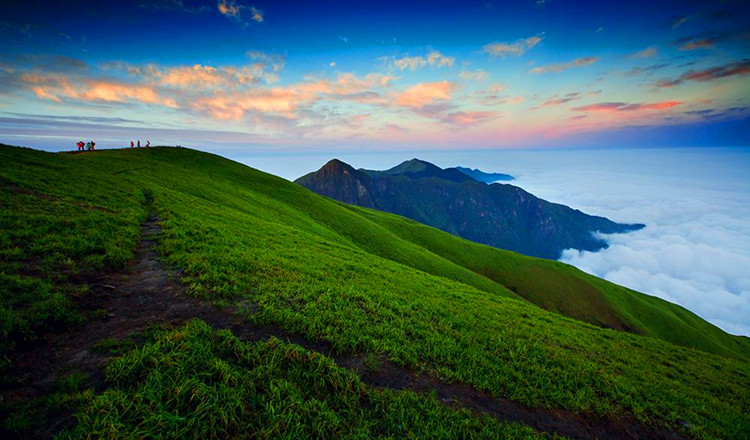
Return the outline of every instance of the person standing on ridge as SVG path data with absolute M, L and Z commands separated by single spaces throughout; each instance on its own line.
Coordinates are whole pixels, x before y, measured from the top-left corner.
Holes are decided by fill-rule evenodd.
M 91 149 L 91 141 L 87 141 L 85 145 L 85 147 L 86 151 L 90 151 Z
M 137 147 L 140 148 L 141 148 L 141 144 L 139 139 L 137 142 Z
M 80 141 L 76 143 L 76 145 L 78 149 L 78 151 L 84 151 L 84 147 L 85 145 L 83 141 Z
M 147 140 L 146 147 L 146 148 L 150 148 L 150 140 Z
M 130 144 L 130 148 L 134 148 L 134 143 L 131 139 Z
M 93 151 L 95 148 L 95 142 L 92 140 L 90 143 L 90 149 Z

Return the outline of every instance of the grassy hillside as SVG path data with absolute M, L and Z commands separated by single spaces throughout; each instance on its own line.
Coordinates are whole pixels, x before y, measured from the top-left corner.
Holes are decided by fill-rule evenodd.
M 543 308 L 598 325 L 656 337 L 675 343 L 716 353 L 722 353 L 745 357 L 750 353 L 750 338 L 730 336 L 686 309 L 658 298 L 642 294 L 587 274 L 571 266 L 558 262 L 534 258 L 466 241 L 402 217 L 385 215 L 371 210 L 350 206 L 351 210 L 374 220 L 402 238 L 453 262 L 485 276 L 507 287 L 518 295 Z
M 182 269 L 183 281 L 194 296 L 229 304 L 240 303 L 248 321 L 277 326 L 311 340 L 329 342 L 335 350 L 370 354 L 446 381 L 459 381 L 532 407 L 561 408 L 576 414 L 610 418 L 634 416 L 642 422 L 671 426 L 698 438 L 744 438 L 750 430 L 750 368 L 746 340 L 725 334 L 685 310 L 585 275 L 567 265 L 530 258 L 471 243 L 395 216 L 344 205 L 319 196 L 289 182 L 212 155 L 184 149 L 164 148 L 96 152 L 78 155 L 52 154 L 0 146 L 0 187 L 2 191 L 0 258 L 0 331 L 4 351 L 29 341 L 46 329 L 64 330 L 88 318 L 71 307 L 75 298 L 87 295 L 81 279 L 102 268 L 123 266 L 133 255 L 147 195 L 152 198 L 163 228 L 159 251 L 172 266 Z M 150 412 L 126 403 L 137 400 L 158 412 L 187 415 L 199 408 L 160 398 L 166 388 L 180 389 L 181 367 L 202 372 L 166 343 L 180 336 L 167 335 L 114 361 L 107 370 L 109 390 L 80 397 L 78 434 L 110 422 L 130 433 L 162 427 L 166 419 L 149 418 Z M 207 357 L 194 361 L 229 366 L 194 385 L 206 402 L 223 402 L 225 380 L 298 384 L 298 375 L 278 377 L 233 359 L 246 348 L 216 351 L 205 329 L 190 327 L 179 332 L 196 335 L 195 349 Z M 531 434 L 519 426 L 466 418 L 466 413 L 439 413 L 434 400 L 406 394 L 430 424 L 446 416 L 461 426 L 511 438 Z M 330 420 L 362 420 L 360 436 L 369 436 L 365 426 L 378 426 L 384 418 L 410 407 L 387 396 L 388 404 L 353 402 L 332 411 Z M 622 322 L 630 329 L 724 355 L 694 350 L 657 339 L 601 328 L 549 312 L 520 299 L 519 295 L 549 308 L 598 323 Z M 325 402 L 325 396 L 301 396 L 286 386 L 258 393 L 258 399 L 283 406 L 292 402 Z M 141 357 L 145 352 L 178 370 L 151 371 Z M 335 399 L 347 399 L 345 389 L 334 388 Z M 225 410 L 241 415 L 250 409 L 234 406 Z M 237 427 L 227 422 L 227 433 Z M 348 410 L 361 413 L 351 419 Z

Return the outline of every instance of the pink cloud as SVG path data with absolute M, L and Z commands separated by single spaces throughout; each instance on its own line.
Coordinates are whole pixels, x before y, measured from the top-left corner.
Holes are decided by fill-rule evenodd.
M 447 81 L 440 81 L 442 82 L 421 83 L 414 86 L 399 94 L 396 98 L 397 105 L 405 107 L 420 108 L 438 101 L 446 101 L 451 99 L 451 93 L 456 87 L 454 83 Z
M 697 71 L 691 70 L 684 73 L 679 77 L 673 80 L 662 80 L 655 83 L 655 86 L 669 88 L 681 84 L 686 81 L 709 81 L 732 76 L 742 76 L 750 73 L 750 59 L 725 65 Z
M 477 125 L 488 121 L 500 117 L 499 113 L 486 111 L 461 111 L 449 113 L 443 118 L 443 121 L 456 125 L 466 127 Z
M 679 101 L 662 101 L 664 102 L 627 104 L 623 102 L 604 102 L 573 108 L 574 111 L 591 112 L 638 111 L 643 110 L 660 110 L 682 105 L 683 103 Z

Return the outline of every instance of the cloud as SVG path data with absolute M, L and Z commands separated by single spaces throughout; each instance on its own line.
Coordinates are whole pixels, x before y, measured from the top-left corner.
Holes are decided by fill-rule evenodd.
M 537 74 L 554 72 L 555 73 L 559 73 L 570 68 L 586 66 L 594 63 L 598 61 L 600 57 L 585 57 L 576 59 L 570 62 L 551 64 L 545 66 L 541 66 L 531 69 L 529 73 Z
M 707 38 L 700 38 L 702 39 L 697 39 L 690 41 L 679 47 L 679 50 L 684 51 L 702 49 L 710 49 L 715 47 L 716 40 Z
M 463 80 L 468 81 L 480 82 L 486 80 L 489 75 L 485 70 L 479 69 L 475 71 L 467 71 L 465 70 L 461 71 L 459 75 Z
M 680 38 L 672 42 L 672 45 L 678 47 L 680 51 L 689 51 L 705 49 L 714 49 L 718 43 L 734 43 L 747 41 L 750 37 L 750 32 L 746 31 L 741 31 L 732 33 L 726 32 L 707 31 L 699 34 Z
M 418 109 L 438 101 L 446 101 L 451 99 L 451 94 L 457 86 L 453 83 L 448 81 L 440 81 L 442 82 L 421 83 L 414 86 L 399 94 L 396 99 L 397 106 L 409 107 Z
M 155 64 L 132 64 L 121 62 L 111 62 L 105 63 L 100 66 L 104 71 L 112 71 L 127 74 L 131 79 L 151 85 L 196 90 L 237 89 L 264 81 L 269 84 L 279 81 L 278 74 L 284 67 L 284 58 L 277 55 L 271 55 L 256 51 L 248 51 L 245 55 L 254 62 L 239 66 L 213 66 L 197 64 L 193 65 L 171 66 L 166 66 Z
M 679 27 L 688 21 L 692 16 L 680 16 L 682 17 L 677 17 L 672 23 L 672 28 L 676 28 L 675 29 Z
M 631 111 L 652 110 L 662 110 L 682 105 L 683 103 L 679 101 L 664 101 L 662 102 L 629 104 L 622 102 L 604 102 L 573 108 L 574 111 L 591 112 Z
M 702 70 L 690 70 L 684 73 L 678 78 L 671 80 L 664 80 L 658 81 L 655 85 L 658 87 L 672 87 L 688 81 L 697 81 L 701 82 L 714 80 L 734 76 L 743 76 L 750 73 L 750 60 L 745 60 L 735 62 Z
M 647 48 L 630 55 L 630 58 L 638 59 L 639 58 L 647 58 L 656 56 L 658 53 L 658 48 L 653 46 Z
M 541 104 L 540 107 L 546 107 L 559 105 L 567 103 L 571 101 L 579 99 L 581 96 L 581 92 L 572 92 L 560 97 L 555 96 L 549 99 Z
M 391 136 L 396 135 L 402 135 L 408 133 L 409 129 L 403 126 L 397 124 L 391 123 L 385 123 L 379 130 L 386 133 L 386 134 Z
M 684 149 L 606 150 L 559 153 L 559 160 L 540 160 L 540 153 L 520 152 L 516 155 L 504 155 L 501 162 L 491 155 L 476 158 L 470 165 L 498 166 L 519 177 L 515 184 L 540 197 L 621 222 L 644 222 L 648 227 L 635 232 L 603 236 L 609 243 L 609 248 L 596 252 L 565 251 L 560 259 L 587 272 L 633 289 L 677 303 L 727 331 L 750 336 L 750 233 L 750 205 L 746 202 L 750 196 L 746 170 L 750 167 L 750 157 L 740 149 Z M 464 154 L 460 160 L 472 161 L 472 156 Z M 706 173 L 708 162 L 712 171 Z
M 510 55 L 520 56 L 540 43 L 544 39 L 544 34 L 542 33 L 535 36 L 522 39 L 510 43 L 506 42 L 496 42 L 485 45 L 482 49 L 483 52 L 495 57 L 503 57 Z
M 447 113 L 442 120 L 443 121 L 457 126 L 468 127 L 481 124 L 500 117 L 500 116 L 497 112 L 483 111 L 459 111 L 457 112 Z
M 193 104 L 193 109 L 198 112 L 206 113 L 216 119 L 241 120 L 248 112 L 255 112 L 279 115 L 289 119 L 297 118 L 294 112 L 299 108 L 301 102 L 314 99 L 314 94 L 301 90 L 277 88 L 268 90 L 264 89 L 254 90 L 238 93 L 222 94 L 197 100 Z
M 104 124 L 143 123 L 143 121 L 139 120 L 128 119 L 113 117 L 89 116 L 67 116 L 38 114 L 33 114 L 10 112 L 1 112 L 3 113 L 15 117 L 37 122 L 44 121 L 60 121 L 73 123 L 90 122 Z
M 251 19 L 259 23 L 264 21 L 263 12 L 254 7 L 250 7 L 251 15 Z
M 524 101 L 526 97 L 518 96 L 513 97 L 502 93 L 508 89 L 508 86 L 499 82 L 491 83 L 485 90 L 477 90 L 470 95 L 470 98 L 483 106 L 490 107 L 494 107 L 502 105 L 513 105 L 518 104 Z
M 631 76 L 638 75 L 644 73 L 648 75 L 652 75 L 655 72 L 671 65 L 672 64 L 666 63 L 662 63 L 658 64 L 655 64 L 647 66 L 641 66 L 635 67 L 625 73 L 625 75 Z
M 220 13 L 226 16 L 237 20 L 241 20 L 240 13 L 240 7 L 237 5 L 235 0 L 220 0 L 217 6 Z
M 217 5 L 217 8 L 220 13 L 236 22 L 246 25 L 249 23 L 243 18 L 243 10 L 249 11 L 250 15 L 250 19 L 259 23 L 263 22 L 264 18 L 262 11 L 253 6 L 238 5 L 236 0 L 220 0 Z
M 21 82 L 29 86 L 30 90 L 38 97 L 60 103 L 64 99 L 69 99 L 86 102 L 111 102 L 120 103 L 133 102 L 164 105 L 170 107 L 177 107 L 177 103 L 172 99 L 161 96 L 153 87 L 136 84 L 130 84 L 111 80 L 85 79 L 74 81 L 68 78 L 56 75 L 37 74 L 23 73 L 19 78 Z
M 301 82 L 281 87 L 269 87 L 265 84 L 275 83 L 284 64 L 283 57 L 250 50 L 246 55 L 252 61 L 243 66 L 230 66 L 188 65 L 166 66 L 155 64 L 131 64 L 123 62 L 107 62 L 91 68 L 87 66 L 72 68 L 73 60 L 50 57 L 36 58 L 17 58 L 13 69 L 0 69 L 0 80 L 11 93 L 30 94 L 38 99 L 63 105 L 108 103 L 122 104 L 119 108 L 135 104 L 144 104 L 179 110 L 186 115 L 206 115 L 217 120 L 253 122 L 253 127 L 272 124 L 278 132 L 328 130 L 326 124 L 345 124 L 349 128 L 364 124 L 365 119 L 343 114 L 333 117 L 324 118 L 324 112 L 330 113 L 337 103 L 347 102 L 347 110 L 354 111 L 351 104 L 393 106 L 383 93 L 396 78 L 382 73 L 372 73 L 361 76 L 341 71 L 334 79 L 307 78 Z M 327 101 L 328 107 L 312 108 L 318 101 Z M 48 68 L 41 66 L 46 61 Z
M 407 69 L 414 71 L 428 65 L 436 67 L 452 67 L 455 61 L 455 57 L 448 57 L 435 50 L 430 50 L 426 56 L 427 57 L 417 56 L 412 57 L 408 56 L 392 60 L 393 67 L 402 71 Z

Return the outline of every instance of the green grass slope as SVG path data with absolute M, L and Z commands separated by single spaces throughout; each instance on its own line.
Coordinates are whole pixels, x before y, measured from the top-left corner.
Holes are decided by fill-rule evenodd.
M 360 383 L 356 374 L 337 366 L 326 357 L 274 339 L 265 342 L 243 343 L 226 330 L 216 332 L 200 321 L 194 321 L 177 330 L 157 332 L 141 347 L 110 363 L 105 372 L 110 388 L 85 404 L 78 414 L 79 422 L 74 428 L 62 434 L 61 438 L 145 438 L 180 439 L 259 438 L 263 439 L 344 438 L 360 439 L 383 438 L 422 438 L 531 439 L 542 438 L 530 429 L 516 424 L 501 423 L 487 416 L 475 417 L 468 410 L 452 411 L 434 399 L 406 392 L 376 391 Z
M 163 148 L 93 152 L 79 155 L 51 154 L 0 146 L 0 187 L 2 191 L 0 258 L 0 337 L 5 351 L 47 329 L 64 329 L 85 319 L 70 306 L 70 298 L 87 294 L 77 281 L 81 274 L 124 264 L 134 253 L 146 195 L 152 196 L 164 232 L 158 249 L 170 264 L 183 270 L 183 281 L 193 295 L 227 303 L 241 302 L 249 321 L 276 325 L 314 340 L 329 342 L 335 349 L 373 354 L 447 381 L 460 381 L 533 407 L 563 408 L 572 412 L 616 418 L 628 413 L 647 423 L 667 424 L 698 438 L 746 438 L 750 430 L 750 370 L 742 340 L 722 333 L 687 311 L 588 276 L 568 266 L 480 246 L 391 215 L 355 208 L 326 199 L 284 180 L 216 156 L 185 149 Z M 137 408 L 118 407 L 152 392 L 155 410 L 175 413 L 159 396 L 174 377 L 139 373 L 149 366 L 133 354 L 124 355 L 130 370 L 111 377 L 111 390 L 91 397 L 77 415 L 81 428 L 99 426 L 111 415 L 126 426 L 138 426 Z M 712 354 L 652 338 L 597 327 L 543 309 L 520 299 L 518 295 L 575 317 L 576 305 L 589 308 L 605 325 L 613 316 L 644 333 L 666 339 L 695 332 L 695 338 L 682 343 L 723 354 Z M 221 400 L 224 390 L 214 382 L 205 387 L 195 384 L 207 399 Z M 176 354 L 164 343 L 153 349 L 168 359 Z M 189 362 L 178 356 L 166 364 Z M 209 362 L 227 361 L 224 354 Z M 247 374 L 228 369 L 229 376 Z M 370 413 L 364 419 L 384 416 Z
M 747 358 L 750 353 L 750 338 L 732 336 L 682 307 L 652 296 L 645 295 L 587 274 L 571 266 L 559 262 L 534 258 L 470 242 L 402 217 L 387 215 L 350 205 L 351 210 L 372 219 L 402 238 L 453 262 L 500 283 L 527 300 L 548 310 L 553 311 L 600 326 L 624 330 L 655 337 L 679 344 L 711 352 L 730 354 Z

